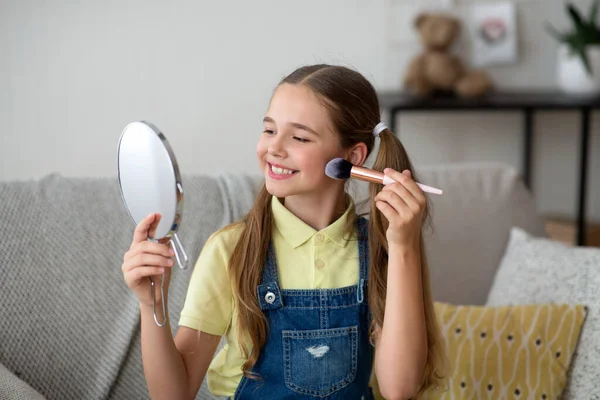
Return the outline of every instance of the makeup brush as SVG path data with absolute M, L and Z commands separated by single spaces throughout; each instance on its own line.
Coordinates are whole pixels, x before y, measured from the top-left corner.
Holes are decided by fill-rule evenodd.
M 344 179 L 353 178 L 365 181 L 387 185 L 395 182 L 394 180 L 382 173 L 368 168 L 355 166 L 350 162 L 342 158 L 335 158 L 327 163 L 325 170 L 326 175 L 334 179 Z M 417 184 L 424 192 L 441 195 L 444 192 L 440 189 L 434 188 L 423 184 L 417 183 Z

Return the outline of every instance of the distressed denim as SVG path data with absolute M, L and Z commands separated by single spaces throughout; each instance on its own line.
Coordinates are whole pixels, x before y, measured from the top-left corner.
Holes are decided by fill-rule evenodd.
M 371 317 L 367 302 L 368 252 L 367 221 L 362 217 L 357 223 L 359 254 L 359 283 L 354 286 L 331 289 L 299 290 L 280 290 L 275 250 L 270 245 L 260 285 L 257 290 L 261 308 L 269 323 L 268 338 L 252 371 L 260 375 L 261 381 L 243 377 L 233 398 L 242 400 L 251 399 L 371 399 L 372 395 L 368 385 L 373 363 L 373 350 L 369 338 L 369 326 Z

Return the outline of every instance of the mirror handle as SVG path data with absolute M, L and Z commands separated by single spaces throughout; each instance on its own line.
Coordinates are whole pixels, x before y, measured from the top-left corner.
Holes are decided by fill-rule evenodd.
M 181 269 L 187 269 L 188 265 L 188 257 L 178 236 L 176 232 L 170 240 L 171 246 L 175 254 L 178 264 Z M 181 261 L 183 257 L 183 262 Z
M 165 325 L 167 320 L 167 317 L 164 296 L 164 272 L 161 276 L 161 285 L 160 289 L 161 293 L 162 308 L 163 314 L 163 320 L 162 325 L 158 320 L 156 313 L 155 289 L 155 284 L 152 278 L 153 277 L 149 277 L 151 283 L 151 287 L 153 306 L 153 311 L 154 319 L 157 325 L 161 327 Z
M 164 272 L 161 276 L 161 288 L 160 286 L 163 317 L 163 323 L 159 322 L 156 312 L 155 287 L 155 283 L 151 277 L 149 277 L 151 284 L 151 288 L 153 304 L 153 311 L 154 319 L 157 325 L 161 327 L 165 325 L 167 319 L 165 302 L 164 297 Z M 181 269 L 186 269 L 188 265 L 188 257 L 185 251 L 177 234 L 176 233 L 172 236 L 176 239 L 174 240 L 171 238 L 170 242 L 169 242 L 174 251 L 178 264 Z

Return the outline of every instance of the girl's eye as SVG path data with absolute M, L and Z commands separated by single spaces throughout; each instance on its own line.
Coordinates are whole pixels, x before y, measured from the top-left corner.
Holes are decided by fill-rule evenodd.
M 298 141 L 303 143 L 310 142 L 310 140 L 299 137 L 294 137 L 294 139 Z
M 270 135 L 274 134 L 274 131 L 273 130 L 265 129 L 266 130 L 262 131 L 268 135 Z

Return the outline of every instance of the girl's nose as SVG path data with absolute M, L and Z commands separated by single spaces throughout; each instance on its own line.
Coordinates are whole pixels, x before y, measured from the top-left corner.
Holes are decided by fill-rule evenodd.
M 268 150 L 269 154 L 272 156 L 282 158 L 286 155 L 283 144 L 281 143 L 281 139 L 279 138 L 274 138 L 270 144 Z

